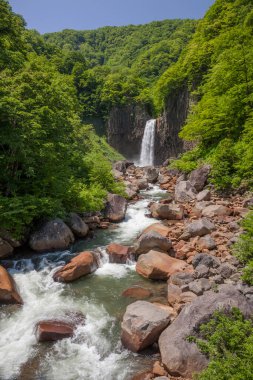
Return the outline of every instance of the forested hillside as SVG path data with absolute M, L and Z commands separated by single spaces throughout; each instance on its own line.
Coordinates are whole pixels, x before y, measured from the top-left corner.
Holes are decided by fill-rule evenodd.
M 0 5 L 1 22 L 0 47 L 0 184 L 0 225 L 20 237 L 26 232 L 26 227 L 31 226 L 31 223 L 44 217 L 63 215 L 68 211 L 91 210 L 102 208 L 107 191 L 122 191 L 114 181 L 111 171 L 110 160 L 121 157 L 103 140 L 97 137 L 91 126 L 82 124 L 80 117 L 80 108 L 73 77 L 60 72 L 54 63 L 49 60 L 47 56 L 53 52 L 38 42 L 37 49 L 41 49 L 40 54 L 33 49 L 26 32 L 23 19 L 12 13 L 7 1 L 1 0 Z
M 193 151 L 185 154 L 180 161 L 175 163 L 178 168 L 189 171 L 205 160 L 213 165 L 212 175 L 214 184 L 219 188 L 235 188 L 241 185 L 252 186 L 253 160 L 253 97 L 253 4 L 251 0 L 217 0 L 207 13 L 203 20 L 199 22 L 196 33 L 180 57 L 177 63 L 168 69 L 160 78 L 155 88 L 155 101 L 158 114 L 166 103 L 166 99 L 175 91 L 182 87 L 187 86 L 191 92 L 191 107 L 189 117 L 180 135 L 183 139 L 195 142 L 197 146 Z
M 73 74 L 82 110 L 83 120 L 92 117 L 99 117 L 106 119 L 112 106 L 133 103 L 143 103 L 153 108 L 152 93 L 151 87 L 161 75 L 172 63 L 176 62 L 182 51 L 191 37 L 196 27 L 196 21 L 188 20 L 167 20 L 159 22 L 154 22 L 145 25 L 120 27 L 106 27 L 91 31 L 82 31 L 66 30 L 57 33 L 47 34 L 43 36 L 47 43 L 60 49 L 60 54 L 52 58 L 61 72 Z

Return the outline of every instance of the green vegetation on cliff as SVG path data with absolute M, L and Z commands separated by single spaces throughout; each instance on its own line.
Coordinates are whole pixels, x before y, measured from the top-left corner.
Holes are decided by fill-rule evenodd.
M 187 86 L 191 93 L 191 109 L 186 123 L 180 134 L 183 139 L 195 142 L 198 146 L 193 155 L 188 153 L 174 165 L 184 170 L 190 170 L 203 161 L 211 163 L 213 167 L 213 182 L 217 188 L 238 187 L 242 182 L 248 186 L 252 186 L 253 162 L 253 40 L 253 4 L 251 0 L 217 0 L 207 13 L 204 19 L 199 22 L 196 32 L 176 64 L 171 66 L 161 77 L 155 87 L 155 102 L 158 112 L 162 109 L 171 93 Z

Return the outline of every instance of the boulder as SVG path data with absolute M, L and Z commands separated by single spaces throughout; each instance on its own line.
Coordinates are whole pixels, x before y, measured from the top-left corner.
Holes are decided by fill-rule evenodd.
M 175 200 L 179 202 L 189 202 L 195 199 L 196 197 L 196 193 L 197 193 L 195 189 L 189 181 L 181 181 L 177 183 L 175 189 Z
M 171 249 L 172 245 L 171 241 L 168 238 L 161 235 L 158 232 L 154 231 L 149 231 L 151 232 L 143 233 L 137 241 L 135 245 L 135 253 L 139 255 L 142 254 L 146 253 L 153 249 L 153 250 L 157 250 L 160 251 L 167 252 Z
M 195 221 L 187 225 L 184 231 L 184 234 L 188 235 L 190 237 L 200 236 L 200 237 L 211 233 L 215 228 L 214 224 L 206 218 L 202 218 L 200 219 Z
M 199 193 L 198 193 L 196 197 L 197 201 L 201 202 L 204 201 L 210 201 L 211 199 L 211 194 L 210 190 L 206 189 L 204 190 Z
M 136 270 L 139 274 L 146 278 L 157 280 L 168 280 L 169 276 L 177 272 L 183 271 L 188 265 L 184 261 L 173 258 L 164 253 L 153 250 L 149 252 L 140 256 L 137 261 Z
M 211 255 L 203 253 L 198 253 L 200 254 L 195 255 L 192 262 L 193 267 L 196 268 L 200 265 L 203 265 L 209 268 L 217 268 L 220 266 L 220 262 L 219 259 Z
M 172 284 L 168 284 L 167 294 L 167 298 L 169 305 L 174 306 L 176 304 L 180 302 L 181 298 L 182 291 L 179 286 Z
M 78 214 L 74 213 L 70 213 L 66 223 L 72 231 L 76 236 L 82 238 L 82 237 L 86 237 L 89 231 L 89 227 L 81 218 Z
M 32 249 L 36 251 L 40 251 L 63 250 L 68 248 L 70 244 L 74 242 L 74 235 L 70 229 L 62 220 L 57 218 L 57 219 L 52 220 L 45 223 L 36 231 L 30 236 L 29 245 Z
M 106 247 L 106 250 L 109 256 L 109 260 L 112 264 L 113 263 L 125 264 L 130 257 L 132 251 L 131 247 L 125 246 L 116 243 L 112 243 Z
M 126 173 L 127 168 L 133 165 L 133 162 L 126 160 L 121 160 L 123 161 L 118 161 L 113 164 L 113 169 L 118 171 L 124 174 Z
M 155 168 L 155 167 L 149 166 L 151 167 L 145 167 L 144 170 L 146 178 L 149 183 L 155 183 L 157 181 L 158 177 L 159 174 L 158 169 Z
M 203 216 L 211 218 L 217 216 L 225 216 L 231 214 L 231 210 L 227 207 L 222 205 L 212 205 L 208 206 L 202 210 L 202 214 Z
M 105 217 L 109 219 L 110 222 L 118 222 L 122 221 L 125 217 L 127 207 L 127 203 L 126 199 L 119 195 L 113 194 L 108 194 L 107 203 L 105 211 Z
M 69 338 L 73 336 L 74 334 L 74 328 L 73 324 L 61 321 L 53 320 L 49 320 L 51 321 L 41 321 L 37 323 L 35 330 L 35 334 L 38 342 L 47 342 L 60 340 L 65 338 Z
M 184 214 L 184 209 L 181 205 L 171 204 L 155 203 L 151 205 L 150 209 L 151 213 L 154 218 L 164 219 L 171 220 L 180 220 L 183 218 Z
M 186 272 L 179 272 L 172 275 L 171 276 L 169 280 L 169 283 L 180 286 L 186 285 L 190 283 L 194 278 L 192 273 Z
M 205 165 L 191 172 L 189 176 L 189 181 L 191 184 L 198 192 L 202 191 L 206 183 L 211 170 L 211 166 L 209 165 Z
M 143 299 L 151 297 L 153 293 L 152 292 L 150 289 L 144 288 L 140 286 L 136 285 L 123 291 L 122 296 L 136 299 Z
M 81 253 L 77 256 L 72 259 L 71 260 L 71 261 L 60 269 L 55 272 L 53 276 L 54 280 L 60 282 L 71 282 L 89 274 L 94 272 L 97 268 L 97 262 L 93 253 L 88 251 Z
M 212 250 L 216 248 L 216 244 L 214 240 L 210 235 L 207 235 L 202 237 L 198 240 L 197 245 L 198 249 L 202 250 L 205 249 Z
M 23 304 L 23 303 L 22 299 L 18 293 L 17 287 L 15 282 L 11 275 L 1 266 L 0 267 L 0 305 L 3 304 Z
M 13 248 L 17 248 L 21 246 L 22 244 L 22 242 L 17 240 L 11 235 L 9 231 L 6 230 L 1 227 L 0 228 L 0 238 L 1 238 L 5 241 L 9 243 Z
M 0 239 L 0 259 L 5 258 L 12 255 L 14 249 L 13 248 L 9 243 L 1 238 Z
M 170 228 L 169 227 L 164 225 L 160 223 L 155 223 L 148 227 L 142 232 L 145 233 L 153 231 L 156 232 L 161 235 L 165 237 L 168 237 L 170 232 Z
M 144 301 L 137 301 L 132 304 L 128 306 L 124 315 L 123 320 L 121 326 L 122 330 L 121 339 L 124 346 L 130 350 L 134 352 L 138 352 L 154 344 L 158 339 L 161 333 L 168 325 L 170 321 L 169 313 L 156 306 L 151 303 Z
M 148 187 L 148 183 L 147 179 L 143 178 L 144 179 L 138 179 L 136 182 L 136 184 L 138 188 L 138 190 L 146 190 Z
M 175 320 L 168 328 L 164 330 L 159 339 L 159 346 L 163 363 L 170 373 L 176 376 L 191 378 L 193 373 L 197 373 L 203 370 L 208 364 L 208 360 L 199 350 L 196 344 L 188 341 L 187 338 L 193 335 L 199 327 L 201 323 L 208 321 L 216 310 L 229 309 L 233 307 L 238 307 L 246 317 L 250 317 L 253 311 L 253 307 L 239 291 L 234 286 L 228 285 L 221 285 L 218 293 L 210 291 L 206 292 L 203 296 L 198 297 L 190 304 L 185 306 L 179 315 Z

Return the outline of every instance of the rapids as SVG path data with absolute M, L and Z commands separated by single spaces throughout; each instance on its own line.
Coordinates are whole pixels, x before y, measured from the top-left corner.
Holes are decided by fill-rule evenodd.
M 152 190 L 142 192 L 143 198 L 134 204 L 129 205 L 125 220 L 112 229 L 106 230 L 97 230 L 93 239 L 80 241 L 73 246 L 69 251 L 30 255 L 16 260 L 5 260 L 4 264 L 14 277 L 24 302 L 22 307 L 0 307 L 0 380 L 30 380 L 34 379 L 53 380 L 129 380 L 133 374 L 145 368 L 146 361 L 145 356 L 133 354 L 122 347 L 120 340 L 120 320 L 127 305 L 133 301 L 120 296 L 123 290 L 135 284 L 147 284 L 146 280 L 139 277 L 135 271 L 135 263 L 129 261 L 126 265 L 120 264 L 111 264 L 105 251 L 104 247 L 111 242 L 118 242 L 124 244 L 131 244 L 140 232 L 157 221 L 145 216 L 149 201 L 163 197 L 166 193 L 155 186 Z M 86 317 L 86 323 L 78 327 L 73 338 L 65 339 L 54 344 L 37 344 L 34 332 L 34 327 L 38 321 L 45 319 L 63 318 L 69 312 L 82 312 Z M 62 284 L 52 281 L 52 273 L 61 265 L 82 250 L 99 248 L 100 267 L 95 273 L 70 284 Z

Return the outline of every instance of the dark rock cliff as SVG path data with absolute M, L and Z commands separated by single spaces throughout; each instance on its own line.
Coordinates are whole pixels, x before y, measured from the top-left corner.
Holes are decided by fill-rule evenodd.
M 108 122 L 107 131 L 108 143 L 116 149 L 128 159 L 135 159 L 139 157 L 141 148 L 142 137 L 143 137 L 146 121 L 152 118 L 148 111 L 144 106 L 139 104 L 140 105 L 126 105 L 120 107 L 116 106 L 111 110 Z
M 168 99 L 162 116 L 157 119 L 155 142 L 155 165 L 161 164 L 168 158 L 177 156 L 188 148 L 186 144 L 178 135 L 187 118 L 190 101 L 190 94 L 187 87 L 183 87 L 172 94 Z M 142 140 L 146 122 L 153 117 L 143 105 L 127 105 L 120 107 L 116 106 L 111 110 L 108 122 L 107 130 L 108 142 L 112 146 L 127 158 L 133 160 L 139 158 Z
M 157 119 L 156 137 L 155 148 L 155 164 L 160 164 L 164 162 L 167 158 L 172 157 L 176 157 L 185 150 L 185 145 L 182 139 L 179 138 L 178 134 L 184 124 L 188 114 L 190 100 L 190 96 L 189 92 L 187 88 L 182 88 L 174 93 L 168 98 L 166 106 L 163 115 Z

